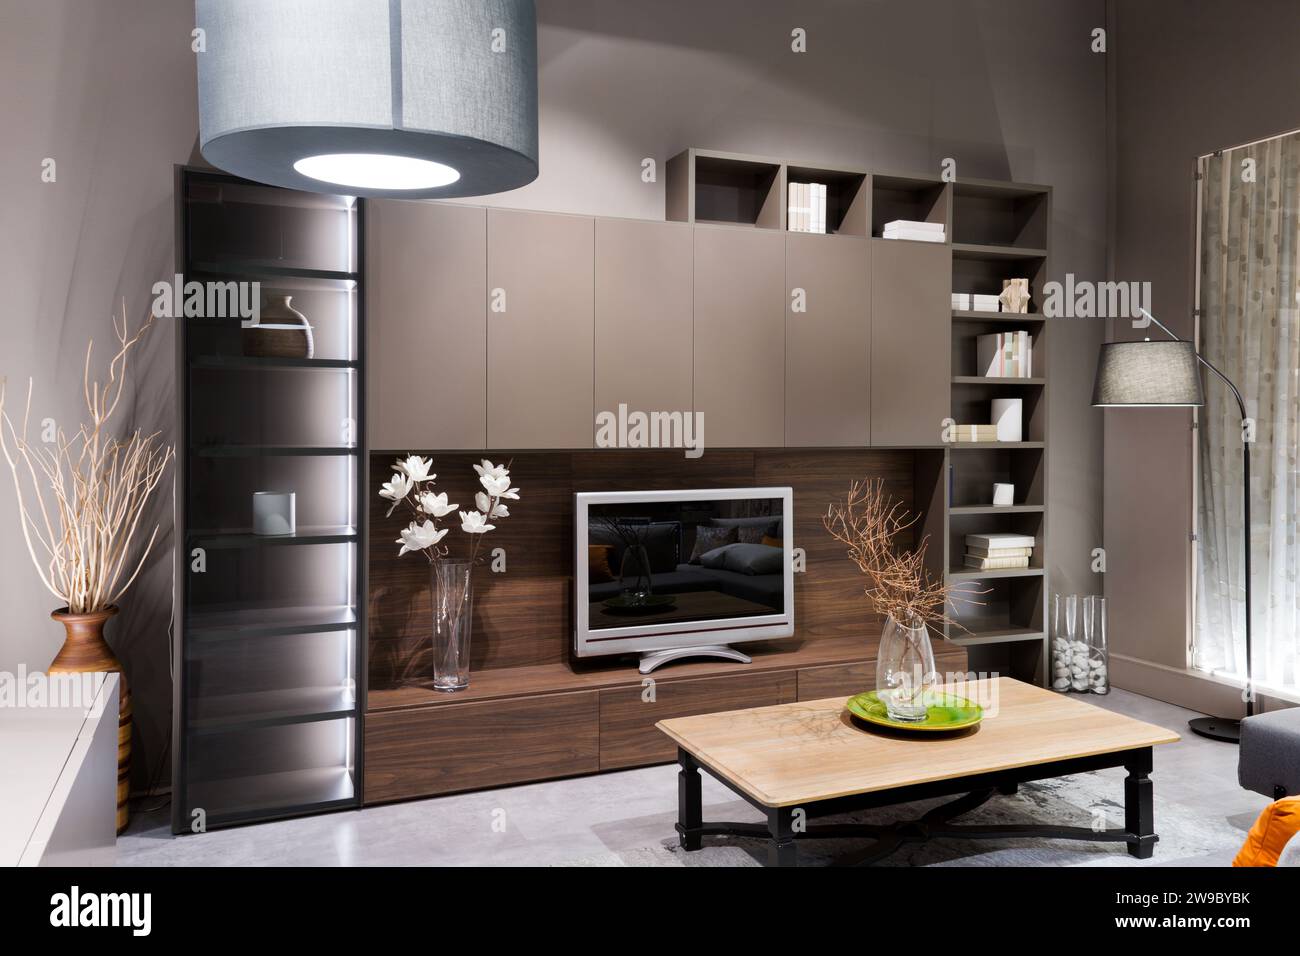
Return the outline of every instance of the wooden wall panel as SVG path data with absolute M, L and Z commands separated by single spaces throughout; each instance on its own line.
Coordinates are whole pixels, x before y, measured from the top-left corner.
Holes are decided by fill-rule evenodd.
M 846 556 L 845 551 L 825 530 L 821 520 L 830 502 L 847 494 L 851 481 L 884 478 L 889 491 L 909 509 L 914 506 L 912 452 L 867 450 L 795 451 L 756 451 L 755 456 L 755 478 L 757 485 L 790 485 L 794 490 L 794 545 L 805 550 L 808 570 L 795 576 L 796 627 L 799 633 L 809 638 L 838 635 L 860 636 L 873 647 L 878 644 L 882 622 L 865 607 L 862 575 Z
M 368 716 L 365 726 L 365 804 L 593 772 L 598 769 L 598 704 L 596 691 L 461 704 Z
M 794 488 L 795 545 L 807 553 L 807 570 L 796 576 L 795 611 L 797 637 L 807 640 L 837 635 L 863 640 L 865 656 L 873 656 L 881 625 L 864 607 L 861 575 L 822 528 L 821 517 L 831 499 L 844 495 L 853 479 L 884 477 L 891 491 L 910 508 L 913 500 L 914 452 L 898 450 L 752 451 L 708 450 L 701 459 L 687 460 L 679 450 L 603 450 L 571 452 L 488 453 L 494 461 L 510 460 L 522 500 L 511 503 L 512 515 L 483 539 L 483 554 L 504 547 L 508 571 L 498 575 L 485 566 L 476 569 L 472 667 L 478 670 L 569 662 L 572 642 L 572 496 L 576 491 L 709 488 L 789 485 Z M 374 455 L 370 464 L 370 689 L 389 689 L 428 681 L 430 674 L 429 566 L 421 555 L 397 556 L 396 538 L 411 518 L 399 511 L 385 518 L 388 504 L 375 493 L 391 472 L 391 455 Z M 467 509 L 477 488 L 476 455 L 423 452 L 434 457 L 439 489 Z M 466 538 L 455 525 L 446 541 L 461 550 Z

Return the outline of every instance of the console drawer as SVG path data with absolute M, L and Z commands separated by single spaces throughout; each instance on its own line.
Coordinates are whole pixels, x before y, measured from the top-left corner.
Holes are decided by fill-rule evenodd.
M 664 719 L 792 702 L 796 696 L 796 673 L 792 670 L 689 680 L 655 680 L 653 701 L 643 700 L 647 688 L 640 686 L 600 690 L 600 770 L 673 761 L 676 756 L 676 745 L 653 725 Z
M 598 771 L 598 693 L 591 691 L 512 699 L 441 705 L 405 711 L 370 714 L 365 721 L 365 775 L 364 802 L 368 804 Z

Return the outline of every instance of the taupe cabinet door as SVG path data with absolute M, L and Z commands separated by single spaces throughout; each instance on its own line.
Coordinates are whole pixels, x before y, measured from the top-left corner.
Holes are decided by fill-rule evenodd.
M 588 448 L 594 445 L 593 372 L 593 219 L 585 217 L 492 209 L 488 210 L 488 348 L 488 444 L 493 449 Z M 477 356 L 466 354 L 464 361 L 475 361 Z
M 366 241 L 366 323 L 368 331 L 368 391 L 367 425 L 371 448 L 401 452 L 483 448 L 487 447 L 486 301 L 486 210 L 482 208 L 377 199 L 367 204 Z
M 703 412 L 704 447 L 781 447 L 784 443 L 784 314 L 788 302 L 784 286 L 785 233 L 775 230 L 696 226 L 695 233 L 694 318 L 694 396 L 696 412 Z
M 692 303 L 693 245 L 690 225 L 614 219 L 597 219 L 595 225 L 595 412 L 617 412 L 620 403 L 627 404 L 629 411 L 690 413 L 693 409 L 692 388 Z
M 870 399 L 871 301 L 870 243 L 865 239 L 833 236 L 786 234 L 785 385 L 785 445 L 791 447 L 867 446 L 871 439 Z
M 942 442 L 942 420 L 949 415 L 951 387 L 951 251 L 945 244 L 875 239 L 871 241 L 872 288 L 871 395 L 872 445 L 936 445 Z

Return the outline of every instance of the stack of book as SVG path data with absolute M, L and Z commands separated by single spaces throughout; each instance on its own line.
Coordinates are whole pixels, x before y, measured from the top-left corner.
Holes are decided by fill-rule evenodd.
M 960 293 L 952 293 L 952 309 L 961 311 L 999 312 L 1000 308 L 1000 299 L 998 295 L 992 294 Z
M 885 224 L 882 235 L 885 239 L 902 239 L 941 243 L 945 241 L 945 224 L 903 220 L 895 220 Z
M 1028 378 L 1033 376 L 1033 339 L 1027 330 L 1020 330 L 977 336 L 977 367 L 981 376 L 988 377 Z
M 954 426 L 955 430 L 955 442 L 993 442 L 998 440 L 996 424 L 959 424 Z
M 827 189 L 826 184 L 790 182 L 788 186 L 788 211 L 787 222 L 789 231 L 826 234 L 826 211 Z
M 965 566 L 981 571 L 1028 568 L 1036 538 L 1032 536 L 1006 533 L 972 534 L 966 536 Z

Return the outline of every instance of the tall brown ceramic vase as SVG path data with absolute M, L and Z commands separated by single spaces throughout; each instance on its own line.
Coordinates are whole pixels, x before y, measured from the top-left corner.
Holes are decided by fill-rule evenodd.
M 124 672 L 103 636 L 105 623 L 119 611 L 115 605 L 100 611 L 80 614 L 68 613 L 66 608 L 51 613 L 51 617 L 64 625 L 66 632 L 65 642 L 48 669 L 49 673 L 117 672 L 119 676 L 118 777 L 117 782 L 117 833 L 123 833 L 129 821 L 128 793 L 132 722 L 132 703 Z

